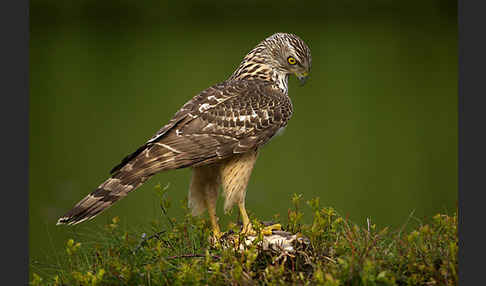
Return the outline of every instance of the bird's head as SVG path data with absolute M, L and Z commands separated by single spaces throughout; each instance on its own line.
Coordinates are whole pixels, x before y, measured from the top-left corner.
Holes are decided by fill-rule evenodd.
M 280 86 L 282 86 L 286 89 L 288 75 L 295 74 L 302 84 L 304 84 L 309 74 L 311 67 L 311 55 L 310 50 L 303 40 L 294 34 L 284 33 L 275 33 L 261 42 L 247 54 L 242 62 L 231 78 L 234 79 L 242 79 L 255 78 L 274 81 Z
M 294 34 L 282 33 L 277 33 L 265 39 L 262 43 L 266 48 L 263 53 L 267 55 L 267 60 L 272 68 L 288 75 L 295 74 L 302 84 L 304 84 L 310 72 L 311 66 L 311 59 L 312 61 L 310 50 L 304 41 Z

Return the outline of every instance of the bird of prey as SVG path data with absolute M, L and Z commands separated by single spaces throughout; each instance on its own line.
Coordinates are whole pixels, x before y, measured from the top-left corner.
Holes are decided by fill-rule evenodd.
M 245 208 L 246 188 L 260 148 L 285 127 L 292 114 L 292 104 L 288 92 L 288 77 L 294 73 L 303 85 L 311 69 L 311 55 L 309 47 L 297 35 L 286 33 L 275 33 L 255 46 L 245 57 L 234 73 L 226 80 L 203 91 L 184 104 L 168 123 L 164 126 L 150 139 L 111 170 L 111 176 L 58 220 L 57 224 L 73 225 L 93 218 L 139 187 L 157 172 L 188 167 L 192 167 L 192 176 L 189 189 L 188 202 L 193 215 L 201 215 L 207 208 L 214 237 L 221 237 L 216 215 L 216 202 L 220 185 L 225 197 L 224 209 L 226 213 L 237 203 L 243 223 L 242 232 L 247 233 L 254 232 Z

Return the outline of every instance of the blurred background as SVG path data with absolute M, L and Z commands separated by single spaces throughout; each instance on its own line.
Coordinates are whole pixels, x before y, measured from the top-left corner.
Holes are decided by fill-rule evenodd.
M 248 189 L 246 206 L 255 217 L 266 221 L 278 213 L 285 223 L 292 193 L 304 194 L 304 201 L 319 196 L 322 206 L 331 206 L 356 223 L 365 225 L 367 216 L 380 228 L 387 226 L 397 229 L 405 223 L 411 213 L 420 221 L 440 212 L 453 213 L 457 208 L 457 2 L 448 0 L 410 1 L 373 0 L 369 1 L 210 1 L 70 1 L 32 0 L 30 8 L 30 164 L 29 177 L 30 255 L 33 260 L 54 261 L 57 253 L 63 250 L 66 239 L 84 231 L 92 232 L 118 215 L 124 227 L 143 226 L 160 215 L 154 184 L 170 185 L 171 216 L 182 217 L 181 201 L 187 196 L 190 174 L 188 169 L 172 171 L 157 175 L 136 191 L 95 219 L 75 227 L 56 227 L 56 220 L 109 176 L 109 170 L 153 135 L 188 100 L 202 90 L 229 77 L 247 52 L 263 39 L 276 32 L 292 32 L 301 37 L 311 48 L 313 64 L 310 79 L 302 88 L 294 77 L 289 80 L 289 91 L 295 113 L 283 135 L 265 146 L 255 167 Z M 236 219 L 237 212 L 224 217 L 221 198 L 218 203 L 218 211 L 224 230 L 228 222 Z

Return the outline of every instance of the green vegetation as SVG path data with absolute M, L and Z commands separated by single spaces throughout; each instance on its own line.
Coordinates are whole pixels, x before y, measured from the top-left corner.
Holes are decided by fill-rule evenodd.
M 334 209 L 320 206 L 318 197 L 304 203 L 302 195 L 293 195 L 292 206 L 288 211 L 288 222 L 284 227 L 287 231 L 298 232 L 309 238 L 311 244 L 297 249 L 296 253 L 286 254 L 270 251 L 263 251 L 255 244 L 241 252 L 232 247 L 224 249 L 212 247 L 208 241 L 210 228 L 207 218 L 193 218 L 183 204 L 186 214 L 179 221 L 168 214 L 170 203 L 166 196 L 166 188 L 156 187 L 160 200 L 162 219 L 151 221 L 149 234 L 123 230 L 116 217 L 97 234 L 95 241 L 84 240 L 82 236 L 67 241 L 64 254 L 54 266 L 31 265 L 31 285 L 247 285 L 258 284 L 279 285 L 283 284 L 314 285 L 457 285 L 457 257 L 458 244 L 457 231 L 457 213 L 451 216 L 442 214 L 435 215 L 429 223 L 420 223 L 411 231 L 404 231 L 405 226 L 394 232 L 387 228 L 379 229 L 369 221 L 365 226 L 360 226 L 339 215 Z M 312 211 L 312 221 L 309 225 L 301 222 L 305 211 Z M 258 221 L 254 220 L 257 230 L 259 225 Z

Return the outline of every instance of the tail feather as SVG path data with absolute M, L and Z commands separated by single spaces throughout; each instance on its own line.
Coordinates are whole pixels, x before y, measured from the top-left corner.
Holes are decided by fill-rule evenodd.
M 93 218 L 102 212 L 137 188 L 153 175 L 159 172 L 166 170 L 176 169 L 189 166 L 196 166 L 208 164 L 216 161 L 229 154 L 218 149 L 219 147 L 228 143 L 235 144 L 234 140 L 219 135 L 211 136 L 206 134 L 190 136 L 178 136 L 176 132 L 165 136 L 163 141 L 152 142 L 141 147 L 137 151 L 123 159 L 122 163 L 116 166 L 112 171 L 112 177 L 103 182 L 97 189 L 78 202 L 74 207 L 58 220 L 57 225 L 65 224 L 74 225 Z
M 118 178 L 115 176 L 108 179 L 104 182 L 94 191 L 77 203 L 74 207 L 58 220 L 57 225 L 65 224 L 74 225 L 93 218 L 102 212 L 107 209 L 117 201 L 124 197 L 144 183 L 149 177 L 140 177 L 134 180 L 128 181 Z

